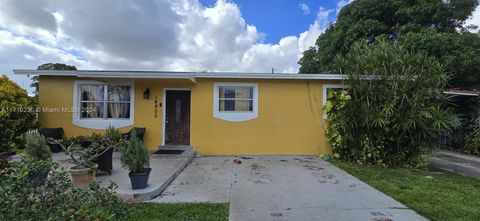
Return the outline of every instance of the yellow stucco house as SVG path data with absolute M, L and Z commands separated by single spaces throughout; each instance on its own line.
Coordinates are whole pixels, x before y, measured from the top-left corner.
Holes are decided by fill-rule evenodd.
M 162 145 L 191 145 L 199 154 L 210 155 L 298 154 L 305 155 L 317 155 L 329 152 L 324 130 L 328 123 L 322 110 L 328 88 L 343 88 L 344 76 L 331 74 L 230 73 L 210 72 L 119 71 L 88 70 L 68 71 L 43 71 L 22 69 L 14 70 L 14 74 L 39 75 L 39 101 L 40 107 L 39 120 L 42 127 L 50 128 L 63 127 L 66 137 L 86 135 L 103 130 L 110 124 L 125 133 L 133 127 L 143 127 L 147 129 L 144 138 L 145 145 L 152 151 L 157 149 Z

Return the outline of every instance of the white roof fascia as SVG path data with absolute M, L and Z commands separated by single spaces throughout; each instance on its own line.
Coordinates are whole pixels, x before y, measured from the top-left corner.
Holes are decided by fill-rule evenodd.
M 56 76 L 70 76 L 82 78 L 142 78 L 175 79 L 187 79 L 195 83 L 197 78 L 213 78 L 236 79 L 287 79 L 310 80 L 343 80 L 347 78 L 343 75 L 335 74 L 308 74 L 286 73 L 276 73 L 272 74 L 266 73 L 244 73 L 212 72 L 173 72 L 151 71 L 118 71 L 110 70 L 106 71 L 98 70 L 88 70 L 66 71 L 37 70 L 27 69 L 14 69 L 13 72 L 18 75 L 33 75 Z
M 196 73 L 195 76 L 197 78 L 216 78 L 239 79 L 294 79 L 307 80 L 311 79 L 313 80 L 317 79 L 326 80 L 342 80 L 346 79 L 344 75 L 334 74 L 294 74 L 278 73 L 274 74 L 254 73 Z

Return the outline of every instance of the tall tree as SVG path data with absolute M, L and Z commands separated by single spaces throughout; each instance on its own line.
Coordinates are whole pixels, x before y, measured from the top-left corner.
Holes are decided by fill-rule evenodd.
M 457 32 L 448 33 L 444 33 L 434 30 L 426 30 L 419 32 L 410 32 L 402 36 L 398 39 L 398 43 L 404 45 L 406 49 L 427 54 L 430 56 L 434 57 L 445 66 L 447 72 L 450 76 L 450 79 L 448 87 L 456 87 L 466 89 L 480 90 L 480 35 L 476 33 L 465 32 L 461 33 Z
M 37 70 L 77 70 L 76 66 L 74 65 L 69 65 L 61 63 L 46 63 L 37 67 Z
M 473 57 L 461 56 L 468 60 L 448 59 L 450 50 L 438 50 L 438 45 L 432 44 L 432 48 L 425 48 L 426 45 L 407 41 L 415 38 L 419 41 L 427 42 L 435 37 L 453 41 L 458 47 L 455 51 L 460 54 L 464 49 L 467 54 L 478 53 L 478 46 L 463 43 L 469 41 L 477 42 L 480 36 L 476 34 L 461 32 L 457 30 L 464 30 L 463 26 L 464 22 L 471 14 L 478 4 L 477 0 L 355 0 L 340 11 L 336 23 L 332 24 L 317 40 L 315 46 L 304 52 L 303 56 L 299 61 L 301 73 L 339 72 L 333 66 L 332 61 L 338 55 L 345 55 L 354 43 L 363 40 L 373 42 L 377 36 L 385 36 L 392 42 L 408 43 L 406 47 L 411 50 L 418 50 L 429 53 L 435 51 L 431 56 L 435 56 L 445 65 L 453 65 L 446 68 L 454 75 L 466 76 L 479 73 L 466 73 L 476 70 L 473 66 L 477 65 Z M 465 67 L 460 70 L 452 67 L 458 64 L 468 64 L 469 67 Z M 452 86 L 459 86 L 456 77 L 453 77 Z M 409 33 L 418 33 L 420 34 L 404 36 Z
M 74 65 L 70 65 L 59 63 L 46 63 L 37 67 L 37 70 L 77 70 L 76 66 Z M 32 76 L 31 78 L 32 82 L 29 86 L 34 88 L 34 95 L 35 93 L 34 100 L 37 101 L 38 101 L 38 94 L 39 84 L 39 80 L 38 76 Z

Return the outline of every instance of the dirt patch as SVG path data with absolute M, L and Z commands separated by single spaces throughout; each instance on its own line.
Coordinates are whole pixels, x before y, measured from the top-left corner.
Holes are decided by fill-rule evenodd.
M 252 163 L 250 166 L 251 170 L 260 170 L 265 168 L 265 167 L 257 163 Z
M 371 219 L 374 221 L 395 221 L 391 219 L 386 217 L 377 217 L 375 218 Z
M 294 159 L 293 157 L 293 160 L 304 163 L 311 163 L 315 162 L 312 160 L 299 158 L 295 157 Z
M 164 192 L 159 196 L 175 196 L 175 193 L 171 192 Z
M 283 217 L 283 214 L 280 212 L 276 212 L 269 214 L 273 217 Z
M 252 159 L 254 158 L 250 157 L 238 157 L 241 159 L 247 160 Z
M 303 167 L 309 170 L 313 170 L 316 171 L 320 170 L 324 170 L 324 168 L 316 165 L 310 164 L 305 164 Z
M 259 177 L 254 179 L 248 179 L 251 181 L 256 184 L 265 184 L 271 182 L 272 182 L 271 176 L 267 175 L 259 175 L 261 176 L 257 176 Z
M 326 174 L 328 175 L 323 175 L 322 178 L 329 179 L 330 180 L 336 177 L 334 176 L 336 175 L 330 174 Z

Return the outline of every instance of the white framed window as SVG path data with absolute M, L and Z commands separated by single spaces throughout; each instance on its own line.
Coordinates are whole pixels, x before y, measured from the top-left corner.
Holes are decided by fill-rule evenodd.
M 322 104 L 323 108 L 332 94 L 332 92 L 344 90 L 349 87 L 347 85 L 339 84 L 325 84 L 323 85 Z M 324 119 L 328 119 L 327 113 L 323 110 L 322 109 Z
M 73 106 L 74 110 L 73 115 L 73 124 L 80 127 L 95 129 L 105 129 L 109 124 L 117 128 L 133 125 L 134 99 L 134 84 L 131 82 L 108 82 L 108 83 L 97 81 L 85 81 L 74 81 L 74 89 Z
M 227 121 L 238 122 L 250 120 L 258 117 L 258 84 L 254 83 L 214 83 L 214 99 L 213 114 L 215 118 Z

